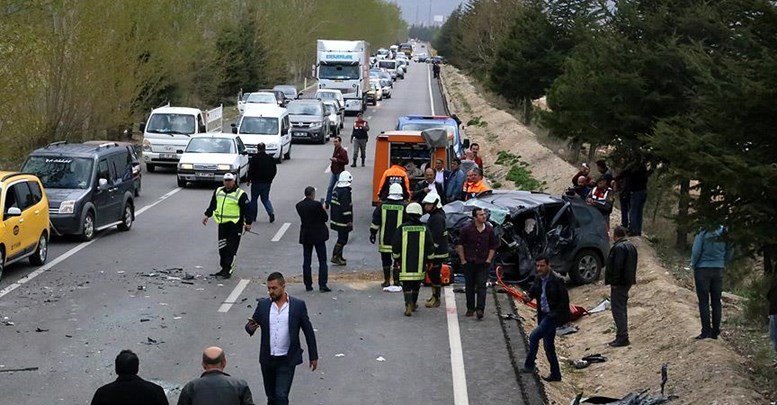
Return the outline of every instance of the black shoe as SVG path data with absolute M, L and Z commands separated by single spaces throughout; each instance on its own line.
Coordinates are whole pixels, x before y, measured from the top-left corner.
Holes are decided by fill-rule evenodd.
M 324 285 L 319 287 L 319 291 L 323 293 L 327 292 L 331 292 L 332 290 L 328 287 Z
M 269 221 L 270 223 L 274 223 L 275 219 L 275 215 L 273 214 L 269 214 Z
M 223 270 L 219 271 L 220 272 L 209 274 L 213 277 L 226 277 L 224 276 L 229 274 L 229 273 Z
M 559 382 L 561 381 L 561 377 L 555 377 L 548 375 L 550 376 L 542 376 L 542 379 L 547 382 Z
M 518 370 L 522 373 L 525 373 L 530 374 L 535 372 L 535 368 L 528 368 L 524 366 L 523 368 L 522 366 L 520 370 Z
M 702 333 L 700 334 L 693 339 L 700 340 L 706 339 L 711 337 L 711 336 L 705 333 Z
M 627 340 L 615 340 L 611 342 L 610 341 L 609 346 L 614 347 L 625 347 L 630 345 L 630 342 Z
M 482 310 L 476 310 L 476 315 L 478 320 L 482 320 L 484 316 L 484 311 Z
M 719 336 L 719 334 L 713 334 L 709 336 L 711 337 L 709 338 L 717 340 Z
M 472 317 L 474 315 L 474 311 L 472 310 L 467 310 L 465 314 L 466 317 Z
M 305 290 L 309 292 L 314 290 L 315 289 L 311 286 L 307 286 L 306 285 Z
M 223 274 L 219 276 L 224 279 L 228 279 L 231 278 L 232 273 L 226 273 L 226 272 Z

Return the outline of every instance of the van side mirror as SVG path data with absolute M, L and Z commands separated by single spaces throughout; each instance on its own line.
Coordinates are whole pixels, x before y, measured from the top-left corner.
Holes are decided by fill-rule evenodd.
M 464 139 L 462 143 L 464 148 L 466 149 L 470 147 L 470 141 L 467 137 L 467 139 Z
M 233 134 L 237 134 L 238 132 L 238 128 L 234 126 L 234 123 L 231 129 L 231 131 Z
M 107 179 L 103 178 L 100 178 L 98 181 L 98 186 L 99 190 L 104 191 L 108 189 L 109 188 Z
M 11 217 L 17 217 L 21 216 L 22 213 L 20 208 L 16 207 L 10 207 L 6 212 L 6 216 L 10 218 Z
M 140 122 L 139 125 L 139 130 L 140 132 L 144 132 L 145 131 L 146 123 L 144 122 Z

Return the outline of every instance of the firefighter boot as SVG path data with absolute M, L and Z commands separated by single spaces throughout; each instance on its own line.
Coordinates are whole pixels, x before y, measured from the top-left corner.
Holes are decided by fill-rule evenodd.
M 404 315 L 407 316 L 412 316 L 413 309 L 412 296 L 412 292 L 406 292 L 404 293 L 405 305 L 405 310 Z
M 330 261 L 336 265 L 345 265 L 347 264 L 343 258 L 342 259 L 342 255 L 343 245 L 338 243 L 334 247 L 333 251 L 332 258 Z
M 383 269 L 384 282 L 380 285 L 384 288 L 390 286 L 391 272 L 391 267 L 389 266 L 384 266 Z
M 433 286 L 432 289 L 432 295 L 426 302 L 425 306 L 428 308 L 435 308 L 440 306 L 440 289 L 442 289 L 438 286 Z
M 418 301 L 419 290 L 418 292 L 417 290 L 412 292 L 412 298 L 413 308 L 413 312 L 415 312 L 418 308 L 417 299 Z
M 400 270 L 399 268 L 395 266 L 393 269 L 393 278 L 394 282 L 393 285 L 396 286 L 400 286 Z

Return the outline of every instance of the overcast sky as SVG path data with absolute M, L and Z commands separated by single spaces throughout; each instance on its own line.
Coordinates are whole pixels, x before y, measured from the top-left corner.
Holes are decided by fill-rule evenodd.
M 421 24 L 430 25 L 433 20 L 433 16 L 440 15 L 447 17 L 459 4 L 466 0 L 386 0 L 399 5 L 402 10 L 403 18 L 410 24 Z

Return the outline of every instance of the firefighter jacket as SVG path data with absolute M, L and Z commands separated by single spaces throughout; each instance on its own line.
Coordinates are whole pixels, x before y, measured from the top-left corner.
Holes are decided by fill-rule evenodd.
M 251 220 L 248 215 L 248 197 L 246 193 L 238 187 L 232 190 L 227 190 L 222 186 L 215 190 L 210 202 L 209 206 L 204 214 L 209 217 L 213 216 L 215 221 L 220 224 L 222 223 L 231 222 L 241 225 L 245 222 L 250 224 Z
M 433 241 L 434 249 L 434 253 L 431 259 L 441 261 L 449 258 L 448 232 L 446 225 L 446 216 L 444 210 L 437 208 L 429 214 L 429 218 L 427 222 L 427 226 L 430 230 Z
M 351 186 L 347 187 L 336 187 L 333 192 L 330 204 L 330 228 L 335 231 L 343 231 L 350 232 L 353 228 L 353 212 Z
M 380 200 L 384 200 L 387 198 L 390 185 L 396 183 L 402 185 L 403 189 L 403 194 L 404 200 L 408 200 L 410 196 L 410 183 L 405 168 L 400 165 L 393 165 L 384 172 L 380 181 L 378 190 L 379 190 L 378 196 Z
M 378 251 L 382 253 L 391 253 L 393 237 L 397 228 L 402 224 L 404 213 L 404 205 L 402 201 L 386 200 L 373 210 L 372 221 L 370 227 L 370 233 L 373 235 L 378 235 Z
M 422 281 L 425 277 L 426 266 L 428 262 L 434 254 L 434 247 L 430 231 L 426 225 L 421 222 L 419 218 L 415 218 L 411 217 L 396 230 L 392 242 L 392 250 L 393 258 L 399 261 L 400 275 L 400 281 Z

